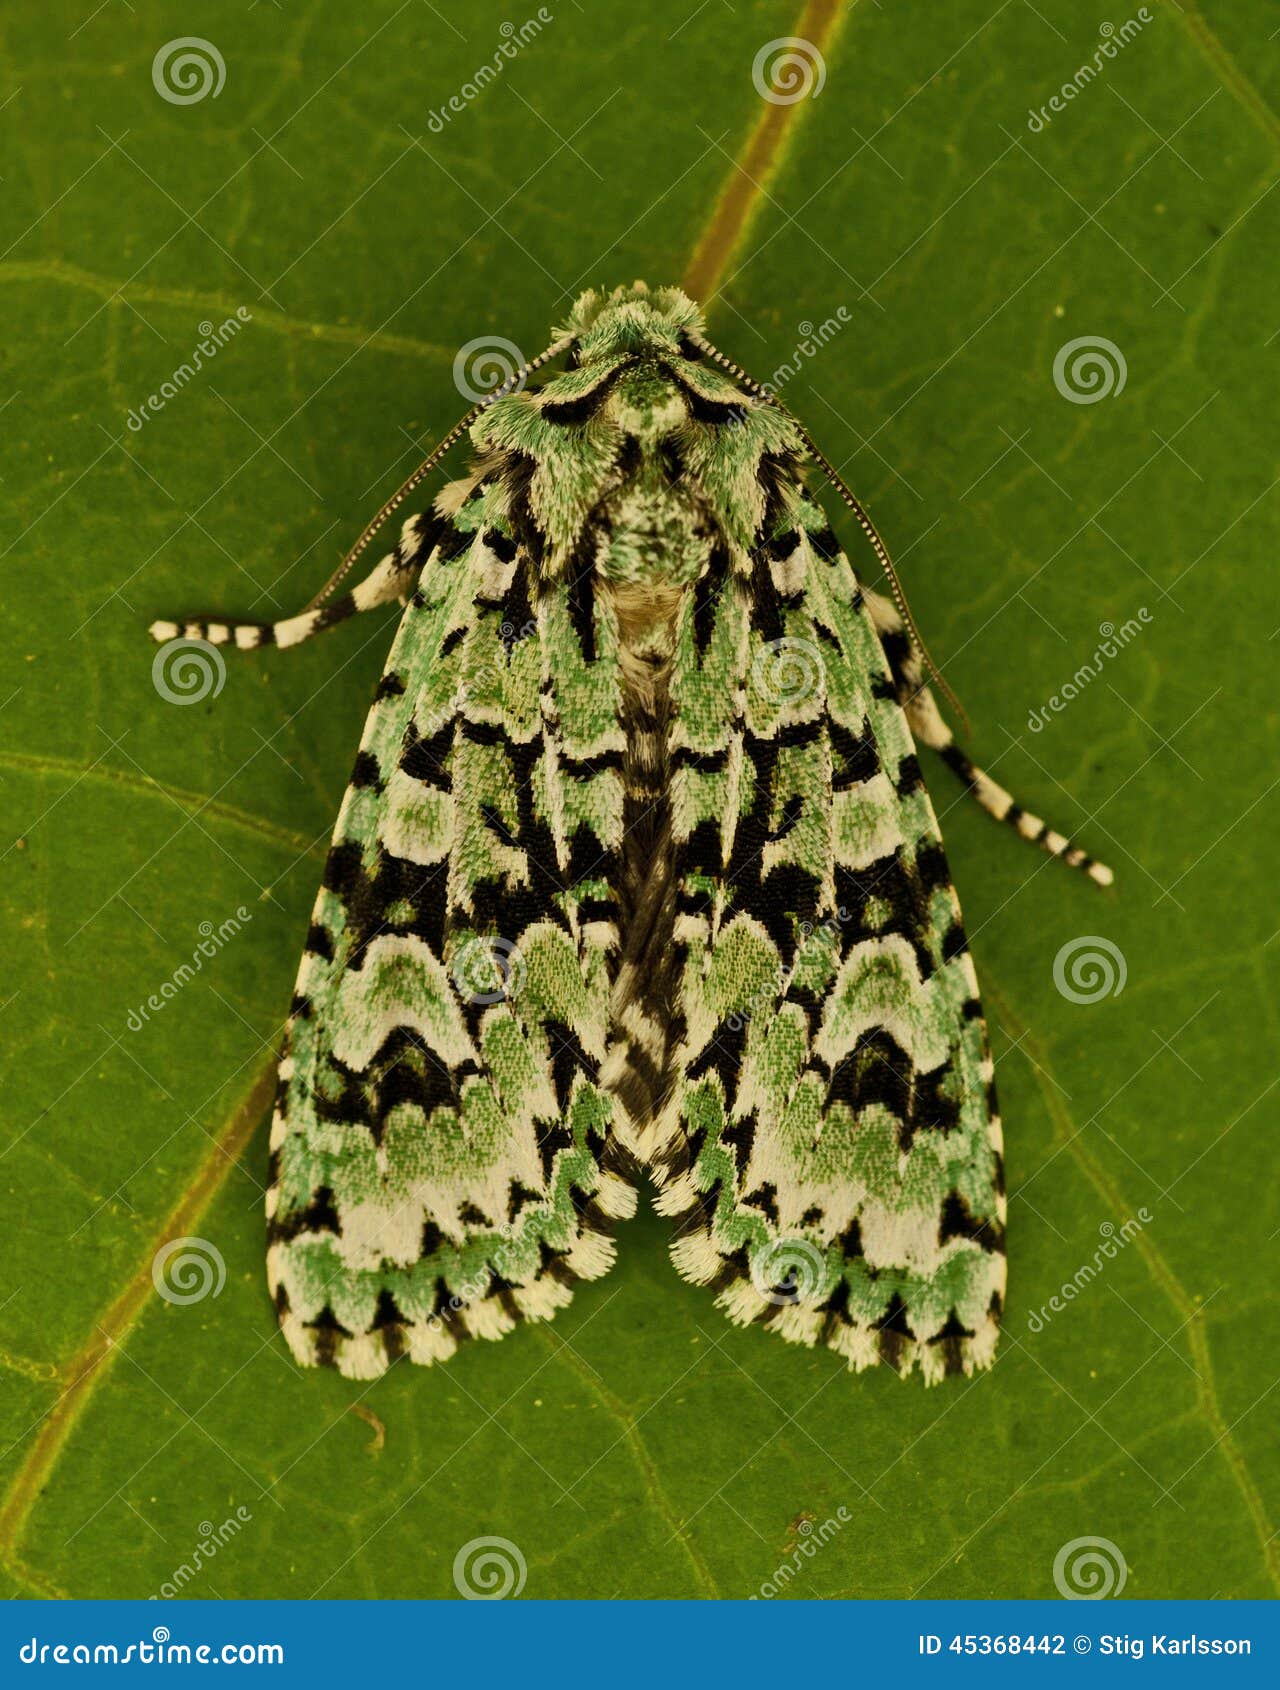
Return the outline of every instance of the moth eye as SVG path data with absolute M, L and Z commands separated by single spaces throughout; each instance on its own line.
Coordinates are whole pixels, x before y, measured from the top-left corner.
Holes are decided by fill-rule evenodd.
M 568 370 L 577 370 L 581 365 L 581 343 L 579 339 L 575 339 L 570 345 L 566 354 L 564 368 Z

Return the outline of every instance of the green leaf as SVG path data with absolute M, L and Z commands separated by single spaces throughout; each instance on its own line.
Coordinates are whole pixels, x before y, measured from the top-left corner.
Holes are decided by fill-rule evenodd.
M 1142 29 L 1100 56 L 1096 7 L 949 5 L 915 28 L 889 8 L 812 3 L 569 5 L 504 58 L 506 8 L 485 0 L 241 10 L 148 2 L 133 10 L 33 7 L 5 22 L 3 514 L 4 1053 L 0 1563 L 13 1594 L 381 1597 L 453 1595 L 455 1555 L 482 1535 L 517 1545 L 529 1596 L 1050 1596 L 1061 1548 L 1084 1535 L 1111 1540 L 1135 1596 L 1271 1595 L 1279 1583 L 1274 1415 L 1276 1197 L 1267 1166 L 1276 1115 L 1275 777 L 1276 475 L 1272 433 L 1278 62 L 1242 4 L 1154 4 Z M 666 1228 L 650 1215 L 623 1229 L 618 1267 L 554 1323 L 367 1386 L 294 1369 L 275 1333 L 263 1282 L 261 1201 L 272 1056 L 326 843 L 391 627 L 374 615 L 295 653 L 229 657 L 222 691 L 184 709 L 157 694 L 144 627 L 157 614 L 286 612 L 308 599 L 379 501 L 460 412 L 453 356 L 482 334 L 535 353 L 580 286 L 691 273 L 722 349 L 782 391 L 869 505 L 898 558 L 919 620 L 974 721 L 973 750 L 1023 800 L 1115 864 L 1107 895 L 999 831 L 930 767 L 994 1027 L 1012 1192 L 1008 1333 L 992 1374 L 930 1390 L 731 1327 L 666 1261 Z M 787 35 L 820 47 L 822 92 L 780 106 L 752 87 L 757 50 Z M 224 86 L 187 105 L 160 97 L 152 63 L 165 44 L 196 33 L 217 45 Z M 1110 341 L 1128 370 L 1123 390 L 1082 405 L 1054 385 L 1055 358 L 1081 336 Z M 1090 934 L 1124 955 L 1124 991 L 1082 1004 L 1055 987 L 1055 958 Z M 221 1291 L 189 1303 L 156 1295 L 152 1261 L 173 1237 L 202 1239 Z M 249 316 L 190 380 L 173 374 L 241 306 Z M 1101 623 L 1131 631 L 1094 665 Z

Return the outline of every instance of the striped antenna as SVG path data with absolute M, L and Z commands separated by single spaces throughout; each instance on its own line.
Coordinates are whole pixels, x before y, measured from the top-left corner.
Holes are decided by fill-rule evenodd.
M 486 409 L 519 386 L 534 372 L 570 346 L 573 336 L 566 336 L 553 343 L 534 359 L 513 372 L 505 381 L 466 412 L 366 525 L 359 537 L 328 581 L 305 608 L 309 611 L 321 605 L 344 579 L 387 520 L 409 495 L 431 472 L 450 448 Z
M 740 382 L 756 397 L 778 409 L 792 422 L 812 458 L 833 486 L 864 532 L 884 573 L 903 623 L 922 663 L 954 710 L 966 733 L 970 731 L 967 713 L 926 648 L 886 545 L 864 507 L 826 456 L 822 453 L 805 427 L 781 402 L 776 396 L 706 340 L 696 336 L 689 336 L 692 343 Z

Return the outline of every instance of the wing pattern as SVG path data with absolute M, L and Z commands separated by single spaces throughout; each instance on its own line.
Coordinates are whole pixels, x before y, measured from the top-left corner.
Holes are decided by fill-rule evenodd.
M 568 1300 L 573 1280 L 598 1277 L 613 1259 L 612 1224 L 635 1206 L 625 1158 L 609 1137 L 613 1100 L 597 1081 L 607 1037 L 609 955 L 617 943 L 616 909 L 609 888 L 622 839 L 616 664 L 586 663 L 565 586 L 543 586 L 512 531 L 510 487 L 484 481 L 467 495 L 426 562 L 371 709 L 314 912 L 291 1014 L 272 1137 L 269 1272 L 283 1329 L 299 1361 L 332 1363 L 352 1377 L 372 1377 L 402 1353 L 421 1363 L 447 1358 L 469 1336 L 499 1337 L 521 1318 L 545 1318 Z
M 642 1168 L 656 1180 L 681 1274 L 714 1287 L 729 1318 L 931 1381 L 991 1364 L 1003 1297 L 1005 1204 L 992 1063 L 965 931 L 908 723 L 954 766 L 986 809 L 1105 885 L 1110 872 L 1020 807 L 953 745 L 892 606 L 864 592 L 802 476 L 807 436 L 708 362 L 698 309 L 678 291 L 637 286 L 610 296 L 583 295 L 563 333 L 570 366 L 535 390 L 506 392 L 474 423 L 474 469 L 405 530 L 398 550 L 344 600 L 276 626 L 189 624 L 212 640 L 283 644 L 413 587 L 335 831 L 293 1004 L 272 1137 L 269 1271 L 293 1354 L 368 1378 L 402 1355 L 426 1363 L 564 1306 L 574 1282 L 604 1273 Z
M 700 634 L 691 606 L 676 655 L 672 688 L 678 722 L 673 754 L 686 1031 L 663 1153 L 663 1210 L 679 1218 L 675 1263 L 690 1280 L 714 1285 L 731 1319 L 763 1322 L 793 1341 L 829 1343 L 859 1369 L 881 1360 L 932 1379 L 990 1364 L 1004 1291 L 1001 1143 L 990 1057 L 972 963 L 939 832 L 886 657 L 858 583 L 822 514 L 788 463 L 764 455 L 759 470 L 766 509 L 752 547 L 716 588 Z

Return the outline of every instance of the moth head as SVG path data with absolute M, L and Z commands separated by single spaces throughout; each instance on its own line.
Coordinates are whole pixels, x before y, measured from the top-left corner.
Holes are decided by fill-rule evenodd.
M 566 322 L 556 335 L 573 337 L 576 363 L 583 365 L 647 352 L 680 357 L 682 342 L 686 336 L 706 333 L 701 310 L 681 289 L 672 286 L 650 289 L 642 280 L 607 292 L 591 289 L 579 295 Z

